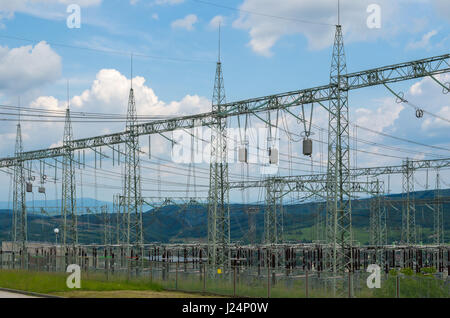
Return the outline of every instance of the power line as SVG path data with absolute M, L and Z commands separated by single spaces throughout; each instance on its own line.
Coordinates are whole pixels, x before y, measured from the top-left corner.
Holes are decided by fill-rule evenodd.
M 112 54 L 124 56 L 130 56 L 131 52 L 126 52 L 117 50 L 96 48 L 90 47 L 86 47 L 61 43 L 50 41 L 44 41 L 53 46 L 74 49 L 83 50 L 100 53 L 107 54 Z M 216 62 L 214 61 L 203 60 L 197 59 L 191 59 L 163 56 L 159 56 L 140 53 L 133 53 L 133 56 L 143 58 L 162 60 L 172 62 L 181 62 L 200 63 L 204 63 L 211 64 Z M 6 35 L 0 35 L 0 38 L 3 38 L 28 42 L 33 43 L 39 43 L 43 41 L 41 41 L 14 36 Z
M 216 7 L 248 14 L 253 15 L 261 16 L 270 18 L 282 20 L 296 22 L 298 23 L 309 24 L 327 26 L 335 26 L 332 24 L 327 23 L 312 21 L 310 20 L 300 19 L 289 17 L 278 16 L 265 13 L 258 12 L 242 9 L 227 6 L 220 4 L 210 2 L 201 0 L 192 0 L 192 1 L 203 4 Z

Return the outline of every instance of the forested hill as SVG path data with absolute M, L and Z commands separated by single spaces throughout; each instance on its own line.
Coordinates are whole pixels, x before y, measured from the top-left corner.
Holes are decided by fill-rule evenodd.
M 183 210 L 176 206 L 168 206 L 157 210 L 151 210 L 144 213 L 143 218 L 143 223 L 146 242 L 181 242 L 204 241 L 207 235 L 207 211 L 206 206 L 190 206 Z M 314 225 L 319 212 L 323 220 L 325 219 L 324 203 L 305 203 L 294 205 L 285 205 L 283 209 L 284 225 L 284 239 L 291 242 L 310 242 L 322 234 Z M 61 216 L 47 216 L 39 214 L 29 214 L 28 221 L 29 240 L 54 242 L 53 228 L 61 226 Z M 85 214 L 78 217 L 80 243 L 103 243 L 104 231 L 102 214 Z M 352 202 L 353 207 L 352 220 L 354 236 L 362 245 L 369 242 L 369 200 L 359 200 Z M 245 211 L 251 206 L 239 204 L 230 204 L 230 216 L 232 241 L 249 242 L 249 218 Z M 422 203 L 416 205 L 416 223 L 418 240 L 427 243 L 433 241 L 432 233 L 433 229 L 433 211 Z M 399 241 L 401 226 L 401 212 L 402 204 L 397 201 L 394 206 L 387 209 L 388 238 L 389 242 Z M 4 209 L 0 211 L 0 240 L 9 240 L 11 227 L 12 215 L 10 210 Z M 264 206 L 255 206 L 259 211 L 255 217 L 257 241 L 261 241 L 263 235 L 264 219 Z M 450 203 L 443 203 L 445 238 L 449 239 L 450 217 Z M 116 214 L 108 213 L 110 236 L 111 241 L 116 243 Z M 419 199 L 434 198 L 434 191 L 421 191 L 413 193 L 412 197 Z M 450 199 L 450 189 L 441 191 L 441 197 Z M 385 196 L 389 200 L 399 200 L 401 195 L 395 195 Z

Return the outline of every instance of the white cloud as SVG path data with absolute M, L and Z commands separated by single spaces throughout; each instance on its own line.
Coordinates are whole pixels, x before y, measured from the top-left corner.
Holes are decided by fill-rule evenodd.
M 131 80 L 115 69 L 101 69 L 89 87 L 78 95 L 72 97 L 70 102 L 72 112 L 90 112 L 116 114 L 126 114 Z M 151 87 L 146 84 L 144 77 L 136 76 L 133 80 L 133 85 L 138 115 L 157 116 L 178 116 L 208 112 L 211 108 L 211 101 L 207 98 L 196 95 L 187 95 L 180 100 L 167 102 L 160 100 Z M 59 123 L 42 121 L 38 124 L 24 121 L 22 125 L 22 130 L 25 148 L 29 150 L 45 148 L 59 144 L 63 136 L 64 118 Z M 74 138 L 81 138 L 121 131 L 125 128 L 125 123 L 83 124 L 77 123 L 81 119 L 73 119 Z M 67 105 L 65 98 L 59 99 L 53 96 L 40 96 L 25 105 L 27 107 L 51 110 L 64 111 Z M 14 147 L 15 130 L 0 131 L 0 140 L 6 141 L 0 144 L 0 150 L 6 157 Z M 167 149 L 160 147 L 154 147 L 152 151 L 155 154 L 167 154 Z M 152 142 L 157 142 L 158 138 L 154 138 Z
M 8 0 L 0 0 L 0 21 L 4 18 L 12 18 L 16 12 L 18 12 L 45 19 L 56 20 L 62 20 L 67 18 L 65 7 L 71 4 L 75 3 L 83 7 L 99 6 L 103 0 L 76 0 L 78 1 L 70 0 L 16 0 L 12 1 Z
M 184 0 L 155 0 L 154 3 L 156 5 L 175 5 L 180 4 L 184 2 Z
M 337 0 L 245 0 L 239 8 L 242 10 L 238 19 L 233 22 L 233 26 L 238 29 L 247 30 L 250 36 L 249 46 L 257 53 L 264 56 L 272 56 L 271 49 L 283 36 L 297 34 L 301 34 L 307 38 L 309 47 L 314 50 L 326 48 L 333 43 L 334 26 L 337 22 Z M 399 21 L 391 18 L 398 4 L 385 0 L 379 0 L 378 4 L 382 7 L 382 29 L 368 29 L 367 24 L 367 19 L 369 15 L 366 11 L 367 7 L 374 0 L 360 0 L 358 1 L 341 1 L 341 21 L 345 35 L 346 43 L 355 41 L 372 40 L 389 35 L 395 34 L 398 27 L 393 26 Z M 299 22 L 301 19 L 317 23 L 313 24 Z M 279 19 L 273 17 L 281 17 L 286 19 Z
M 225 17 L 224 17 L 220 15 L 213 17 L 209 23 L 209 25 L 210 27 L 215 29 L 219 27 L 220 26 L 225 26 Z
M 433 30 L 427 33 L 422 36 L 421 40 L 414 42 L 412 42 L 407 45 L 407 49 L 430 49 L 431 44 L 430 41 L 432 37 L 438 34 L 438 32 L 437 30 Z
M 377 100 L 376 103 L 381 104 L 378 108 L 374 110 L 365 108 L 359 108 L 355 110 L 356 116 L 356 125 L 363 127 L 368 127 L 372 130 L 379 132 L 383 132 L 387 127 L 392 127 L 400 116 L 401 111 L 405 108 L 403 105 L 395 103 L 391 98 L 384 98 L 386 99 Z M 363 131 L 359 137 L 368 140 L 373 140 L 374 138 L 373 133 L 369 133 Z M 368 136 L 363 136 L 364 134 L 368 134 Z
M 61 58 L 46 42 L 40 42 L 33 47 L 31 45 L 10 49 L 6 47 L 0 47 L 0 91 L 7 91 L 17 93 L 22 93 L 41 86 L 56 80 L 61 76 L 62 63 Z
M 448 94 L 443 94 L 443 88 L 430 78 L 425 78 L 416 83 L 410 88 L 409 93 L 411 97 L 409 99 L 412 103 L 437 116 L 433 116 L 425 113 L 421 128 L 422 132 L 429 134 L 431 136 L 435 136 L 438 134 L 448 135 L 448 130 L 450 126 L 450 106 Z M 450 87 L 450 75 L 448 74 L 435 75 L 437 80 L 448 87 Z
M 182 19 L 176 20 L 171 23 L 172 28 L 180 28 L 185 29 L 189 31 L 191 31 L 194 29 L 193 25 L 198 22 L 198 20 L 197 16 L 193 14 L 190 14 L 188 15 Z
M 71 98 L 71 106 L 74 111 L 96 112 L 122 114 L 126 113 L 129 91 L 131 84 L 129 79 L 118 71 L 114 69 L 102 69 L 97 73 L 96 78 L 89 89 L 87 89 L 80 94 Z M 160 100 L 153 90 L 153 89 L 146 85 L 146 80 L 142 77 L 138 76 L 133 79 L 133 87 L 135 96 L 138 115 L 164 115 L 164 116 L 193 114 L 210 111 L 211 102 L 206 98 L 195 95 L 188 95 L 179 101 L 174 101 L 167 103 Z M 55 97 L 41 96 L 31 103 L 31 107 L 58 109 L 62 109 L 67 104 L 63 101 L 58 101 Z

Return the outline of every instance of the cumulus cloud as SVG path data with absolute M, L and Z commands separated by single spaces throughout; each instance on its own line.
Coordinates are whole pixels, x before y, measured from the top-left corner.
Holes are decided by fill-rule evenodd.
M 156 5 L 174 5 L 179 4 L 184 2 L 184 0 L 155 0 L 154 3 Z
M 132 81 L 115 69 L 102 69 L 97 74 L 90 88 L 86 89 L 79 95 L 72 97 L 70 101 L 71 110 L 81 112 L 93 112 L 122 114 L 126 114 L 130 86 Z M 195 95 L 188 95 L 179 101 L 164 102 L 160 100 L 151 87 L 147 86 L 145 78 L 138 76 L 133 79 L 133 85 L 138 115 L 165 116 L 176 116 L 199 113 L 210 111 L 211 106 L 211 102 L 206 98 Z M 41 108 L 52 110 L 64 110 L 67 104 L 65 101 L 61 101 L 52 96 L 42 96 L 35 99 L 30 105 L 30 107 Z
M 400 104 L 395 103 L 391 98 L 386 98 L 375 101 L 376 103 L 382 105 L 374 110 L 371 109 L 361 108 L 356 109 L 356 125 L 364 127 L 370 127 L 370 129 L 379 132 L 383 132 L 387 128 L 393 126 L 396 121 L 399 117 L 401 112 L 405 107 Z
M 68 5 L 76 3 L 82 7 L 86 7 L 97 6 L 101 4 L 103 0 L 79 0 L 75 1 L 71 0 L 16 0 L 12 1 L 8 0 L 0 0 L 0 21 L 7 19 L 11 19 L 14 15 L 17 12 L 45 19 L 54 20 L 62 20 L 67 18 L 67 14 L 65 9 Z
M 219 15 L 214 17 L 213 17 L 209 23 L 209 25 L 210 27 L 215 29 L 219 27 L 220 26 L 224 26 L 225 24 L 225 17 Z
M 431 44 L 430 42 L 431 38 L 438 34 L 438 32 L 437 30 L 433 30 L 427 33 L 422 36 L 421 40 L 414 42 L 412 42 L 407 45 L 407 49 L 430 49 Z
M 448 130 L 450 127 L 450 106 L 448 94 L 443 94 L 443 88 L 436 83 L 432 78 L 425 78 L 416 83 L 409 89 L 410 101 L 432 114 L 437 115 L 435 116 L 426 113 L 421 127 L 421 131 L 431 136 L 435 136 L 440 134 L 448 136 Z M 436 79 L 446 86 L 450 88 L 450 74 L 442 74 L 436 76 Z
M 45 42 L 40 42 L 33 47 L 32 45 L 9 49 L 8 47 L 0 47 L 0 91 L 5 92 L 24 92 L 41 86 L 54 81 L 60 77 L 62 66 L 61 57 Z
M 337 2 L 333 0 L 305 0 L 301 1 L 293 0 L 245 0 L 239 8 L 241 12 L 239 18 L 233 22 L 233 26 L 238 29 L 247 30 L 250 36 L 249 46 L 257 53 L 264 56 L 272 56 L 271 49 L 283 36 L 297 34 L 305 36 L 308 41 L 309 48 L 314 50 L 326 48 L 333 43 L 334 26 L 337 22 Z M 381 0 L 377 2 L 381 6 L 383 24 L 381 29 L 370 29 L 366 26 L 369 15 L 366 10 L 373 0 L 360 0 L 358 1 L 342 1 L 341 18 L 345 35 L 347 42 L 366 40 L 371 40 L 395 33 L 395 29 L 391 24 L 399 20 L 390 19 L 397 5 L 391 1 Z M 314 23 L 301 23 L 306 20 Z
M 182 19 L 180 19 L 173 21 L 171 25 L 173 29 L 174 28 L 180 28 L 185 29 L 189 31 L 192 31 L 194 28 L 194 24 L 198 22 L 198 20 L 197 16 L 193 14 L 190 14 L 188 15 Z

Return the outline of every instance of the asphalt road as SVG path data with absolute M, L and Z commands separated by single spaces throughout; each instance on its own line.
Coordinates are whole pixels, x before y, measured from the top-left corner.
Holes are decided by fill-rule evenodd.
M 4 291 L 0 291 L 0 298 L 38 298 L 34 296 L 25 295 L 11 292 Z

